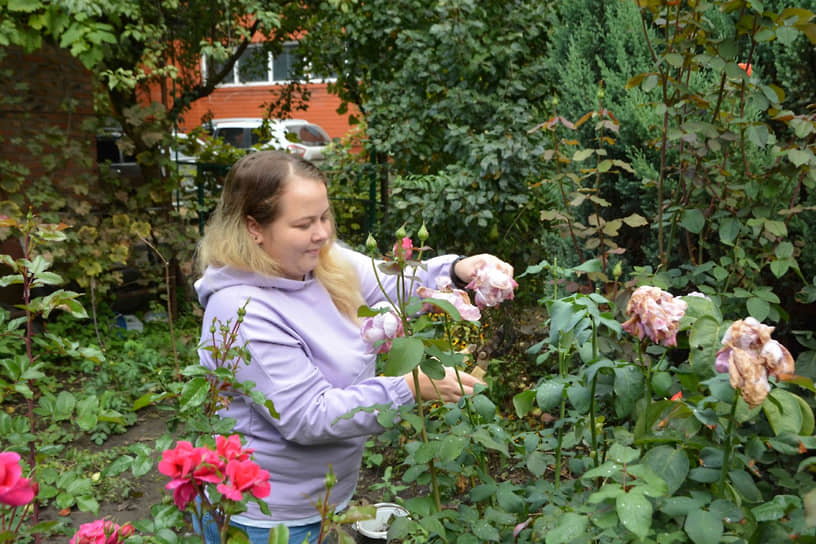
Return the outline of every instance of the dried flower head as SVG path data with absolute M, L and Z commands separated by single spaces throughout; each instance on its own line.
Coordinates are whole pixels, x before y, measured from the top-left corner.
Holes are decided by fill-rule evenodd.
M 721 373 L 728 372 L 731 386 L 740 390 L 742 397 L 749 406 L 756 407 L 763 403 L 770 390 L 769 376 L 780 378 L 794 373 L 795 369 L 794 361 L 788 350 L 776 340 L 770 339 L 774 328 L 760 323 L 751 317 L 733 322 L 722 339 L 723 347 L 718 351 L 714 368 Z
M 666 346 L 676 346 L 676 336 L 680 321 L 687 308 L 687 303 L 678 297 L 674 297 L 669 293 L 656 287 L 642 286 L 635 290 L 628 302 L 626 312 L 629 318 L 622 326 L 629 333 L 641 339 L 647 336 L 655 343 L 660 343 Z

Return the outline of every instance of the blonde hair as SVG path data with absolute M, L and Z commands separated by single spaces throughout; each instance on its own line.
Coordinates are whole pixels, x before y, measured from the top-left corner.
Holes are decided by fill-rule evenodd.
M 204 272 L 208 266 L 226 266 L 269 276 L 281 276 L 281 266 L 253 241 L 247 227 L 247 218 L 251 217 L 263 227 L 268 225 L 280 216 L 280 201 L 286 184 L 297 178 L 319 181 L 327 186 L 328 181 L 325 175 L 310 162 L 298 156 L 276 151 L 261 151 L 244 156 L 238 160 L 228 173 L 219 202 L 207 224 L 197 251 L 197 259 L 200 271 Z M 359 280 L 353 266 L 337 254 L 334 249 L 335 235 L 332 227 L 332 236 L 320 250 L 318 264 L 313 273 L 316 279 L 324 286 L 338 310 L 353 321 L 357 321 L 357 309 L 363 303 Z M 332 225 L 334 228 L 334 217 L 332 213 Z

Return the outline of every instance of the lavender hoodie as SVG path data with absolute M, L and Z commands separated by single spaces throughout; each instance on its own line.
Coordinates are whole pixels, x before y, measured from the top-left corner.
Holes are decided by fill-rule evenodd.
M 353 409 L 377 404 L 406 405 L 415 401 L 402 377 L 375 377 L 375 358 L 360 337 L 360 328 L 337 310 L 328 293 L 319 281 L 310 277 L 303 281 L 261 275 L 228 267 L 209 268 L 194 286 L 205 309 L 201 343 L 211 343 L 210 326 L 215 318 L 224 323 L 237 318 L 237 310 L 249 299 L 244 320 L 239 330 L 237 345 L 246 344 L 251 356 L 249 365 L 239 364 L 238 380 L 255 382 L 257 389 L 273 402 L 281 418 L 273 419 L 265 409 L 243 396 L 236 397 L 220 415 L 236 419 L 235 431 L 242 433 L 258 464 L 270 473 L 271 493 L 266 499 L 272 517 L 266 517 L 253 502 L 240 520 L 251 525 L 271 526 L 281 521 L 293 526 L 320 520 L 313 503 L 325 492 L 324 479 L 330 463 L 337 478 L 330 500 L 332 504 L 343 505 L 350 499 L 355 489 L 365 441 L 369 435 L 383 431 L 374 413 L 358 412 L 350 419 L 335 420 Z M 360 279 L 362 295 L 369 306 L 384 299 L 377 284 L 370 258 L 336 245 L 333 250 L 353 264 Z M 436 276 L 447 275 L 455 254 L 425 260 L 426 268 L 417 270 L 417 284 L 433 287 Z M 395 277 L 380 274 L 380 278 L 392 298 L 395 293 Z M 199 349 L 200 363 L 211 369 L 215 366 L 210 351 Z

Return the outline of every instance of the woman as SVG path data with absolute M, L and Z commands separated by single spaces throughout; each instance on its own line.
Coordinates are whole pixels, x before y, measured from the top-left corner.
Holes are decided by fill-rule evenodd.
M 418 397 L 457 401 L 462 392 L 454 374 L 434 383 L 423 375 L 417 392 L 412 377 L 375 377 L 375 357 L 361 338 L 357 307 L 383 300 L 369 257 L 335 245 L 333 218 L 328 198 L 326 177 L 308 161 L 287 153 L 264 151 L 244 156 L 229 171 L 220 200 L 199 247 L 199 262 L 204 276 L 195 285 L 205 311 L 202 343 L 209 340 L 212 321 L 235 320 L 239 308 L 249 300 L 237 345 L 249 344 L 250 364 L 239 366 L 238 379 L 254 382 L 280 413 L 279 420 L 246 397 L 237 396 L 220 415 L 236 419 L 235 431 L 242 433 L 249 447 L 255 449 L 255 461 L 271 475 L 272 492 L 266 499 L 271 515 L 266 517 L 253 502 L 247 512 L 231 521 L 249 534 L 254 542 L 267 542 L 269 529 L 282 523 L 290 527 L 290 542 L 300 544 L 308 532 L 312 543 L 316 542 L 321 521 L 313 503 L 321 495 L 330 463 L 338 481 L 329 500 L 343 509 L 354 492 L 366 437 L 382 431 L 374 413 L 358 412 L 350 419 L 337 419 L 355 408 L 380 404 L 399 406 L 413 404 Z M 428 259 L 426 269 L 417 270 L 418 284 L 432 285 L 437 276 L 452 274 L 457 281 L 469 281 L 483 262 L 501 262 L 488 254 L 456 260 L 455 254 Z M 478 379 L 460 372 L 464 393 L 471 394 Z M 214 367 L 210 351 L 199 350 L 202 365 Z M 380 277 L 386 289 L 394 293 L 394 276 Z M 208 542 L 218 542 L 217 535 L 205 536 Z

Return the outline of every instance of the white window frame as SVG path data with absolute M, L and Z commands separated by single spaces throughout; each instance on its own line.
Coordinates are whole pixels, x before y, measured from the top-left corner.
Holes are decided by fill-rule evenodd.
M 267 61 L 267 80 L 263 81 L 240 82 L 236 80 L 238 76 L 241 57 L 237 60 L 231 73 L 233 77 L 232 81 L 223 81 L 216 86 L 219 87 L 244 87 L 261 86 L 284 85 L 292 82 L 288 79 L 275 79 L 274 72 L 274 63 L 275 57 L 269 53 Z M 285 52 L 291 55 L 293 50 L 298 43 L 297 41 L 288 41 L 283 44 Z M 206 56 L 202 61 L 205 74 L 208 74 L 212 68 L 212 59 Z M 322 83 L 335 81 L 335 78 L 320 79 L 310 80 L 314 83 Z M 259 43 L 254 43 L 249 45 L 245 53 L 252 48 L 257 48 L 263 46 Z

